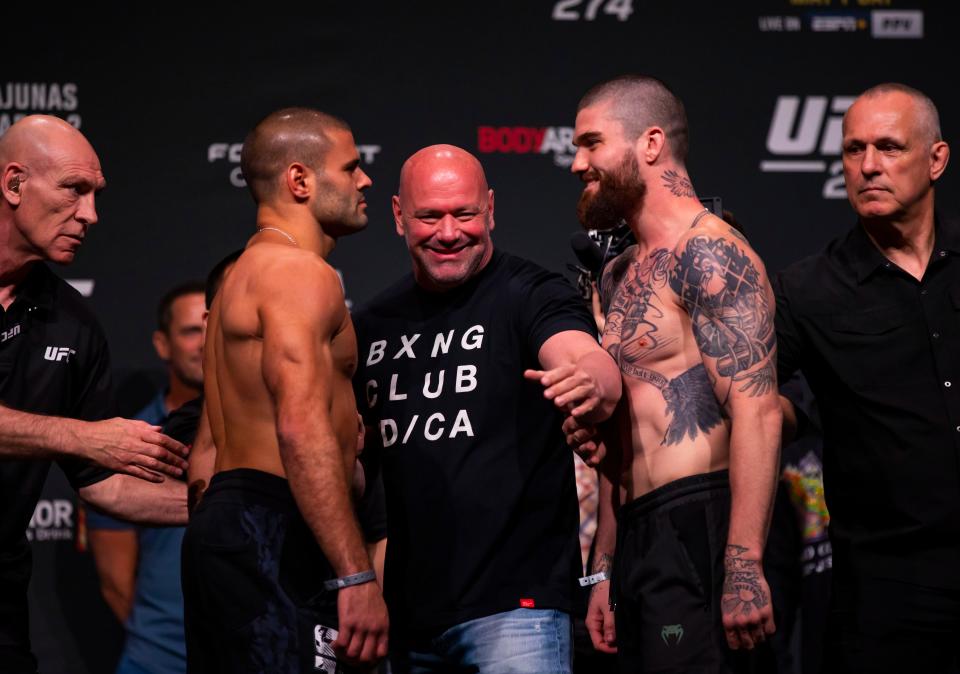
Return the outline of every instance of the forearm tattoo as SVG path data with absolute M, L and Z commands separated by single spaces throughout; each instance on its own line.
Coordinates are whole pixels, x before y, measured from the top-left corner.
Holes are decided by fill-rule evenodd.
M 594 560 L 591 573 L 596 573 L 605 572 L 609 575 L 612 571 L 613 563 L 613 556 L 603 553 Z M 597 590 L 599 583 L 592 585 L 590 593 L 592 595 Z
M 772 311 L 760 273 L 749 257 L 735 242 L 696 235 L 689 240 L 682 251 L 678 252 L 670 276 L 670 285 L 680 298 L 691 317 L 693 333 L 702 354 L 716 359 L 716 370 L 719 375 L 744 384 L 737 390 L 756 396 L 768 393 L 775 387 L 774 359 L 776 342 Z
M 761 566 L 757 560 L 745 559 L 741 556 L 750 551 L 747 547 L 736 545 L 727 545 L 724 559 L 725 575 L 721 601 L 723 613 L 732 614 L 750 615 L 754 610 L 760 610 L 769 603 L 769 599 L 761 584 Z

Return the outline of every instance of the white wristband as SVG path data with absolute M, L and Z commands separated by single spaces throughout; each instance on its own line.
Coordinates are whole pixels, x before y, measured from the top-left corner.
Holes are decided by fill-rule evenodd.
M 585 587 L 594 585 L 607 580 L 610 578 L 606 571 L 600 571 L 600 572 L 587 576 L 579 578 L 578 581 L 581 587 Z

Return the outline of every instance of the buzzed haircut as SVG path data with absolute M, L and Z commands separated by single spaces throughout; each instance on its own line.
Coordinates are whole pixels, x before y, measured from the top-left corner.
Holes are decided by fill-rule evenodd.
M 157 330 L 169 335 L 169 331 L 173 316 L 172 307 L 173 303 L 179 298 L 191 294 L 203 294 L 205 290 L 205 285 L 202 281 L 192 280 L 187 282 L 179 284 L 168 291 L 161 299 L 157 307 Z
M 241 170 L 254 199 L 258 203 L 274 196 L 280 175 L 291 163 L 299 162 L 314 170 L 319 170 L 331 143 L 327 132 L 331 129 L 351 131 L 346 122 L 335 116 L 310 108 L 291 107 L 275 111 L 260 121 L 246 137 L 241 154 Z
M 917 89 L 905 84 L 893 82 L 877 84 L 863 92 L 859 97 L 866 98 L 892 93 L 900 93 L 905 94 L 913 98 L 919 109 L 919 115 L 918 124 L 924 136 L 930 145 L 942 140 L 939 113 L 933 101 L 925 94 Z
M 612 116 L 621 124 L 625 139 L 632 143 L 650 126 L 659 126 L 664 130 L 674 159 L 681 164 L 685 162 L 689 147 L 689 131 L 684 105 L 665 83 L 653 77 L 636 74 L 626 74 L 600 83 L 591 88 L 580 100 L 577 111 L 600 102 L 610 102 Z
M 239 249 L 230 253 L 222 259 L 212 268 L 207 277 L 205 287 L 205 304 L 208 311 L 211 307 L 214 299 L 224 279 L 225 273 L 228 267 L 236 261 L 244 251 L 244 249 Z

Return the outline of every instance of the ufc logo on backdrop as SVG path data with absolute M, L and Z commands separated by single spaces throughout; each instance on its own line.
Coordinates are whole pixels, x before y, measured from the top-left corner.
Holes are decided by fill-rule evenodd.
M 47 346 L 44 353 L 44 358 L 49 361 L 54 361 L 59 362 L 63 361 L 68 362 L 71 356 L 76 354 L 76 350 L 68 347 L 63 347 Z
M 767 159 L 760 162 L 761 172 L 808 173 L 827 173 L 828 177 L 823 186 L 822 195 L 825 199 L 846 198 L 842 170 L 842 160 L 828 162 L 826 158 L 840 156 L 842 143 L 842 120 L 844 114 L 856 97 L 850 96 L 798 96 L 784 95 L 777 98 L 766 140 L 766 150 L 777 159 Z

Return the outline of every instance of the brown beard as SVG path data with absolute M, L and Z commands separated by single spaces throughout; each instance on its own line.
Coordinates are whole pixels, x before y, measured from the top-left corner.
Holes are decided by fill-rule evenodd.
M 646 193 L 646 185 L 639 173 L 639 166 L 633 151 L 628 150 L 619 166 L 612 172 L 599 174 L 598 190 L 591 196 L 585 190 L 581 195 L 577 207 L 578 218 L 585 229 L 607 230 L 618 226 L 628 213 L 642 206 L 642 202 Z M 596 174 L 590 170 L 584 176 L 589 178 Z

